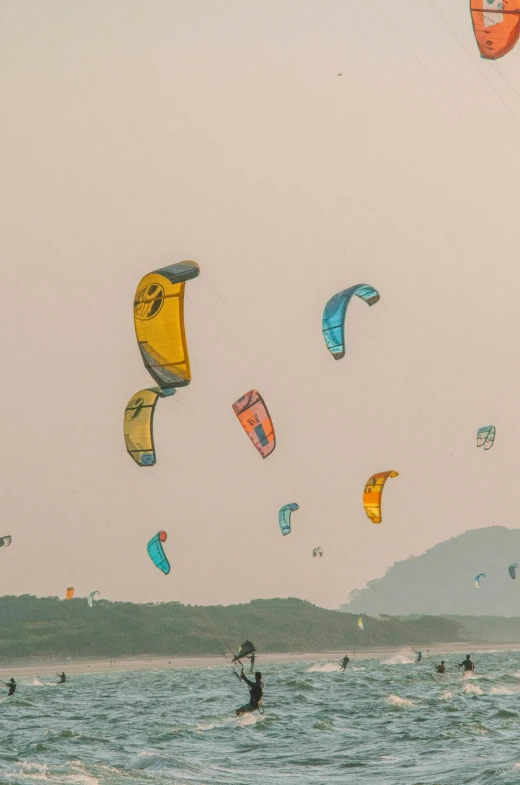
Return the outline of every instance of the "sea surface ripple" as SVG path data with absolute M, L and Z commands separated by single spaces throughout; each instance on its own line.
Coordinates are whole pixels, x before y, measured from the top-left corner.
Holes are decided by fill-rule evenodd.
M 233 709 L 248 699 L 247 688 L 236 679 L 229 666 L 207 668 L 72 675 L 65 685 L 52 684 L 54 676 L 19 679 L 15 698 L 0 698 L 1 745 L 0 750 L 0 784 L 50 783 L 96 785 L 273 785 L 293 783 L 299 785 L 438 785 L 520 785 L 520 652 L 504 652 L 473 655 L 478 671 L 466 679 L 455 665 L 458 655 L 444 655 L 449 671 L 444 675 L 435 674 L 432 659 L 426 658 L 416 666 L 407 653 L 382 660 L 353 658 L 345 673 L 338 672 L 338 662 L 295 662 L 262 666 L 261 656 L 256 659 L 265 679 L 264 713 L 235 718 Z

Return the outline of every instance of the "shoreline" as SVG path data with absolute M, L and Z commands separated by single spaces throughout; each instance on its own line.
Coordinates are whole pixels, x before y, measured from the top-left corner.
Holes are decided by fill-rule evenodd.
M 226 659 L 221 655 L 197 656 L 160 656 L 144 655 L 139 657 L 114 659 L 112 665 L 108 659 L 66 659 L 62 660 L 36 659 L 29 664 L 19 665 L 0 664 L 0 676 L 15 677 L 23 677 L 41 675 L 54 675 L 64 670 L 68 674 L 80 674 L 141 671 L 153 670 L 199 669 L 230 666 L 232 657 Z M 346 652 L 352 659 L 387 658 L 400 654 L 409 656 L 415 650 L 410 646 L 386 646 L 367 649 L 356 649 L 354 654 L 352 649 L 297 653 L 257 653 L 258 667 L 273 664 L 289 662 L 315 662 L 341 659 Z M 433 644 L 423 650 L 423 659 L 443 655 L 508 651 L 520 651 L 520 642 L 493 643 L 465 642 Z

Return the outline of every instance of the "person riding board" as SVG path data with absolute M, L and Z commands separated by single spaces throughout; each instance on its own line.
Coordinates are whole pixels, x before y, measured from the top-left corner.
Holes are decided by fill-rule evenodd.
M 436 670 L 437 673 L 444 674 L 446 669 L 445 663 L 444 660 L 442 660 L 440 665 L 437 665 L 435 666 Z
M 422 651 L 416 651 L 414 650 L 417 656 L 416 661 L 414 662 L 419 663 L 422 659 Z
M 475 665 L 472 661 L 469 653 L 463 661 L 463 662 L 459 664 L 458 665 L 459 668 L 462 667 L 464 668 L 464 672 L 467 673 L 471 672 L 475 670 Z
M 9 682 L 10 683 L 7 683 L 3 681 L 2 682 L 8 689 L 8 696 L 10 696 L 14 695 L 16 690 L 16 686 L 17 686 L 15 681 L 12 677 Z
M 346 668 L 350 661 L 348 655 L 345 655 L 342 659 L 342 660 L 340 664 L 340 669 L 341 671 L 345 671 Z
M 62 674 L 58 674 L 59 680 L 58 684 L 59 683 L 65 683 L 66 681 L 66 676 L 64 672 L 60 673 Z
M 250 713 L 258 709 L 262 701 L 263 689 L 262 675 L 261 672 L 255 672 L 255 683 L 247 678 L 244 673 L 244 667 L 242 666 L 241 674 L 239 678 L 247 683 L 249 687 L 250 697 L 250 702 L 241 707 L 236 710 L 236 716 L 238 717 L 246 713 Z
M 255 656 L 254 651 L 252 654 L 247 656 L 248 657 L 246 658 L 250 660 L 250 672 L 253 673 L 254 671 L 255 660 Z

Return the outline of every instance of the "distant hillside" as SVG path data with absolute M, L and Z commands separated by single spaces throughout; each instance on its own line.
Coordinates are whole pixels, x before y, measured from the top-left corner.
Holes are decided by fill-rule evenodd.
M 341 606 L 341 610 L 346 612 L 395 615 L 424 614 L 441 615 L 452 614 L 478 616 L 520 616 L 520 568 L 516 581 L 509 578 L 508 567 L 513 562 L 520 564 L 520 530 L 497 526 L 469 531 L 439 544 L 417 557 L 411 557 L 392 566 L 383 578 L 369 582 L 365 588 L 351 593 L 348 603 Z M 488 577 L 482 579 L 480 589 L 476 588 L 473 581 L 475 575 L 484 572 Z
M 465 635 L 468 640 L 477 641 L 481 643 L 490 642 L 498 642 L 502 643 L 513 642 L 517 643 L 520 642 L 520 617 L 501 617 L 481 616 L 477 617 L 465 616 L 450 616 L 449 618 L 464 625 Z
M 256 600 L 244 605 L 203 607 L 182 605 L 178 603 L 144 604 L 98 601 L 91 610 L 84 598 L 63 601 L 55 597 L 38 598 L 24 595 L 0 597 L 0 661 L 11 662 L 27 658 L 101 657 L 106 658 L 149 654 L 162 656 L 223 654 L 230 660 L 230 648 L 236 651 L 242 640 L 251 639 L 260 652 L 299 652 L 362 648 L 374 646 L 431 644 L 458 641 L 467 637 L 459 621 L 422 616 L 417 618 L 384 620 L 364 617 L 365 629 L 362 633 L 357 626 L 357 616 L 323 609 L 297 598 Z

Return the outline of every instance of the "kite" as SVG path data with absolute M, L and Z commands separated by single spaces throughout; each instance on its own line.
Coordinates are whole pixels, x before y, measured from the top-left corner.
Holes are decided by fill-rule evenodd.
M 518 564 L 514 563 L 508 567 L 509 574 L 512 579 L 516 579 L 516 569 L 518 568 Z
M 274 451 L 276 444 L 274 428 L 272 421 L 264 401 L 259 392 L 255 390 L 251 390 L 236 401 L 233 405 L 233 409 L 242 426 L 255 447 L 264 459 Z
M 313 557 L 317 557 L 315 556 L 322 557 L 323 555 L 323 550 L 321 547 L 317 547 L 313 549 Z
M 242 658 L 246 657 L 256 651 L 254 644 L 251 641 L 247 640 L 239 647 L 239 653 L 233 656 L 232 663 L 238 661 Z
M 378 302 L 380 298 L 378 291 L 370 285 L 358 284 L 335 294 L 327 303 L 324 309 L 322 320 L 322 331 L 328 349 L 337 361 L 345 356 L 345 322 L 346 312 L 351 299 L 355 295 L 371 306 Z
M 494 425 L 490 425 L 478 429 L 477 434 L 477 448 L 484 447 L 484 450 L 489 450 L 493 446 L 495 439 L 496 429 Z
M 476 588 L 480 588 L 480 579 L 488 576 L 484 573 L 482 573 L 475 576 L 474 580 Z
M 92 609 L 94 600 L 95 595 L 101 594 L 100 593 L 98 590 L 91 592 L 88 598 L 88 604 Z
M 170 571 L 170 564 L 165 554 L 162 543 L 167 539 L 167 533 L 164 531 L 160 531 L 148 542 L 147 549 L 148 553 L 154 565 L 166 575 L 168 575 Z
M 12 537 L 10 536 L 5 536 L 0 538 L 0 547 L 9 547 L 12 541 Z
M 359 616 L 357 623 L 360 630 L 362 631 L 364 630 L 363 619 L 360 617 Z
M 192 261 L 184 261 L 153 271 L 142 278 L 137 288 L 134 300 L 134 322 L 137 340 L 145 367 L 162 390 L 188 385 L 192 381 L 186 340 L 184 318 L 184 293 L 186 281 L 198 277 L 200 270 L 199 265 Z
M 288 535 L 291 531 L 291 513 L 299 509 L 299 505 L 296 503 L 290 503 L 283 506 L 279 511 L 278 517 L 279 521 L 279 525 L 283 536 Z
M 480 52 L 481 58 L 493 60 L 503 57 L 513 49 L 520 35 L 520 0 L 470 0 L 470 8 L 474 32 Z
M 399 476 L 399 472 L 392 470 L 376 473 L 370 477 L 365 486 L 363 497 L 363 503 L 365 511 L 368 517 L 374 524 L 378 524 L 382 522 L 381 506 L 383 489 L 386 481 L 389 477 L 393 478 Z
M 139 466 L 154 466 L 156 459 L 153 432 L 153 423 L 156 404 L 159 397 L 163 398 L 175 394 L 175 388 L 163 389 L 156 387 L 142 390 L 135 394 L 126 406 L 124 417 L 124 435 L 127 452 Z
M 74 594 L 74 587 L 68 587 L 66 591 L 66 595 L 65 599 L 67 600 L 71 600 L 73 598 Z

